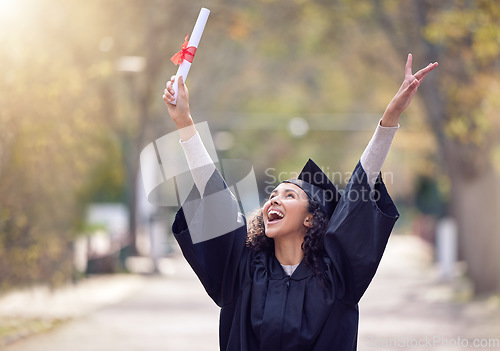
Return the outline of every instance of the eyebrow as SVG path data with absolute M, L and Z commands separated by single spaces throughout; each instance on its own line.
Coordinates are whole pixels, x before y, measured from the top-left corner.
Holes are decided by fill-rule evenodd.
M 283 192 L 288 193 L 288 192 L 292 192 L 296 194 L 298 197 L 299 195 L 294 189 L 290 188 L 285 188 L 287 189 L 283 190 Z M 279 191 L 275 190 L 277 189 L 273 190 L 270 194 L 270 196 L 271 196 Z

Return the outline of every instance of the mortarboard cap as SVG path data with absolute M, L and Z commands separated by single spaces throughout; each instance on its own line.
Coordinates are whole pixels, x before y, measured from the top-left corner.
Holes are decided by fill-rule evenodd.
M 340 195 L 336 188 L 327 176 L 313 160 L 309 159 L 302 170 L 297 179 L 290 179 L 283 182 L 295 184 L 300 187 L 308 196 L 311 199 L 318 203 L 324 212 L 331 216 L 340 198 Z

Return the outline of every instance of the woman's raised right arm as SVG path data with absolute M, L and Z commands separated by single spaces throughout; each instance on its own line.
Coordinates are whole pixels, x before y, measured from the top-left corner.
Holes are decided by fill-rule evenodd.
M 241 271 L 244 269 L 248 250 L 245 250 L 246 234 L 245 220 L 239 211 L 239 206 L 238 202 L 225 183 L 204 146 L 190 115 L 188 90 L 179 76 L 179 89 L 177 99 L 177 105 L 172 105 L 174 93 L 172 87 L 173 79 L 167 83 L 163 98 L 168 108 L 170 116 L 176 125 L 180 135 L 182 146 L 186 155 L 190 170 L 199 193 L 192 191 L 177 213 L 172 227 L 172 231 L 186 259 L 197 275 L 208 293 L 219 306 L 225 306 L 235 299 L 239 291 Z
M 176 125 L 181 137 L 181 141 L 186 141 L 197 133 L 195 126 L 190 113 L 189 100 L 189 92 L 183 81 L 183 76 L 179 77 L 178 88 L 178 97 L 176 106 L 170 103 L 175 100 L 173 87 L 172 87 L 175 76 L 172 76 L 171 80 L 166 85 L 166 89 L 164 90 L 163 99 L 167 106 L 170 116 Z
M 172 86 L 175 76 L 173 76 L 169 82 L 167 82 L 163 97 L 169 111 L 170 116 L 176 125 L 180 135 L 180 142 L 186 156 L 193 179 L 201 195 L 203 195 L 206 186 L 212 174 L 215 170 L 215 166 L 198 133 L 195 126 L 190 113 L 189 102 L 189 95 L 188 90 L 183 81 L 183 77 L 179 77 L 179 95 L 177 101 L 177 105 L 173 105 L 169 102 L 174 100 L 174 91 Z

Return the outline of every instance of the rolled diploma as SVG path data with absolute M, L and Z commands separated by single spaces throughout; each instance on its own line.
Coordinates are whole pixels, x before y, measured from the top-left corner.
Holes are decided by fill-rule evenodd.
M 189 40 L 188 47 L 192 46 L 197 48 L 205 27 L 210 12 L 211 11 L 203 7 L 200 12 L 196 22 Z M 176 105 L 177 98 L 178 94 L 178 77 L 182 76 L 185 83 L 191 66 L 191 63 L 184 59 L 179 66 L 173 85 L 175 99 L 169 103 Z

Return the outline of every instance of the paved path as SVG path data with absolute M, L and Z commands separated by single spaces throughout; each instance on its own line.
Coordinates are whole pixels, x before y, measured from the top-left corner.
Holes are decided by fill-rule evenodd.
M 376 275 L 360 304 L 359 350 L 436 350 L 440 351 L 457 350 L 500 350 L 500 296 L 465 303 L 471 293 L 469 284 L 463 279 L 456 279 L 453 284 L 441 282 L 432 262 L 432 254 L 429 247 L 416 237 L 406 236 L 392 236 Z M 474 347 L 474 342 L 478 343 L 480 347 Z
M 497 338 L 498 347 L 481 347 L 476 350 L 500 350 L 500 303 L 498 298 L 464 304 L 452 300 L 453 291 L 449 285 L 438 284 L 430 262 L 429 250 L 415 238 L 406 236 L 394 236 L 391 240 L 376 277 L 360 304 L 360 325 L 359 350 L 457 350 L 474 349 L 472 344 L 475 337 L 484 344 L 484 340 Z M 210 300 L 192 272 L 181 258 L 174 258 L 171 262 L 173 273 L 166 276 L 140 277 L 135 289 L 129 289 L 129 297 L 119 302 L 97 309 L 50 332 L 28 338 L 6 347 L 4 351 L 171 351 L 218 351 L 218 309 Z M 462 347 L 465 338 L 469 344 L 468 348 Z
M 142 277 L 138 286 L 129 291 L 130 296 L 121 302 L 99 309 L 44 334 L 33 336 L 5 347 L 5 351 L 171 351 L 218 351 L 218 308 L 207 296 L 201 285 L 188 266 L 180 259 L 174 259 L 170 262 L 173 267 L 173 274 L 166 277 L 158 276 Z

